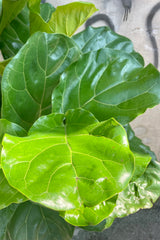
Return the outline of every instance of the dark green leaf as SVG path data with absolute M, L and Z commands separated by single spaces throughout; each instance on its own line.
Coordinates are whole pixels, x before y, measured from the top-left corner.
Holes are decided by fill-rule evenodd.
M 3 0 L 2 3 L 2 14 L 0 24 L 0 34 L 1 34 L 3 30 L 7 25 L 9 23 L 17 16 L 24 7 L 27 1 L 28 0 Z
M 121 51 L 109 49 L 103 49 L 91 52 L 83 55 L 81 59 L 72 65 L 62 74 L 60 83 L 56 89 L 53 92 L 52 100 L 53 112 L 66 112 L 68 109 L 83 108 L 93 113 L 98 120 L 102 121 L 113 117 L 122 124 L 126 124 L 145 111 L 146 109 L 154 106 L 160 102 L 160 74 L 151 64 L 144 68 L 142 66 L 137 60 L 130 55 Z
M 6 59 L 14 56 L 24 44 L 27 40 L 29 37 L 29 12 L 26 6 L 11 23 L 6 26 L 2 33 L 0 37 L 0 48 L 4 58 Z
M 149 147 L 143 144 L 141 140 L 135 136 L 134 132 L 130 126 L 131 125 L 126 125 L 125 127 L 127 134 L 129 142 L 130 147 L 133 152 L 135 156 L 135 170 L 134 175 L 132 179 L 132 181 L 138 177 L 139 177 L 143 174 L 151 159 L 151 158 L 155 160 L 156 160 L 156 158 L 155 154 L 151 151 Z
M 31 29 L 31 33 L 38 32 L 36 31 L 41 31 L 51 33 L 60 33 L 68 35 L 66 36 L 71 36 L 78 28 L 79 27 L 97 10 L 93 4 L 92 3 L 78 2 L 74 2 L 66 5 L 60 6 L 57 7 L 56 11 L 53 12 L 51 17 L 49 21 L 45 22 L 43 18 L 40 15 L 40 13 L 38 7 L 34 8 L 33 12 L 31 7 L 31 10 L 30 21 Z
M 75 44 L 74 41 L 63 35 L 57 34 L 49 34 L 38 32 L 32 36 L 18 53 L 7 66 L 5 69 L 2 80 L 2 96 L 3 100 L 2 107 L 2 117 L 7 119 L 20 125 L 26 129 L 28 129 L 39 116 L 47 114 L 51 112 L 51 95 L 53 90 L 59 81 L 60 74 L 67 68 L 70 64 L 78 59 L 80 53 L 78 48 Z
M 87 53 L 89 52 L 98 50 L 104 48 L 110 48 L 112 49 L 124 51 L 124 52 L 132 54 L 142 65 L 144 65 L 144 61 L 140 54 L 139 54 L 134 51 L 132 42 L 129 39 L 114 32 L 110 29 L 107 27 L 97 27 L 99 28 L 88 27 L 87 29 L 73 36 L 72 38 L 77 44 L 83 52 L 83 53 Z
M 0 222 L 3 221 L 2 229 L 0 229 L 0 240 L 11 240 L 9 239 L 16 240 L 53 240 L 69 240 L 72 238 L 74 227 L 65 222 L 59 215 L 58 212 L 53 211 L 49 209 L 36 205 L 30 202 L 28 202 L 18 205 L 13 205 L 5 209 L 0 211 Z
M 53 12 L 56 10 L 52 5 L 48 3 L 43 3 L 45 4 L 41 4 L 40 7 L 40 14 L 44 21 L 47 22 L 49 21 L 51 17 Z
M 7 239 L 6 238 L 6 234 L 7 226 L 13 216 L 15 212 L 17 207 L 18 207 L 18 204 L 13 204 L 8 207 L 1 210 L 0 211 L 0 240 L 9 240 Z
M 88 132 L 90 128 L 90 124 L 95 124 L 96 120 L 90 112 L 79 110 L 71 110 L 65 114 L 53 114 L 42 117 L 36 121 L 29 133 L 30 135 L 24 138 L 14 137 L 6 134 L 3 141 L 2 167 L 9 183 L 33 201 L 37 202 L 56 210 L 70 210 L 75 208 L 88 207 L 92 207 L 112 197 L 125 188 L 128 184 L 133 174 L 134 168 L 134 157 L 130 150 L 126 147 L 107 137 L 95 136 Z

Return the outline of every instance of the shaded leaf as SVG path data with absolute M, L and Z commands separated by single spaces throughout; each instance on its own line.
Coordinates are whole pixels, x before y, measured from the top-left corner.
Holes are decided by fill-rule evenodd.
M 91 52 L 83 55 L 81 59 L 72 65 L 62 74 L 60 83 L 57 88 L 53 91 L 52 100 L 53 112 L 66 112 L 68 109 L 83 108 L 93 113 L 98 120 L 101 121 L 114 117 L 117 121 L 124 125 L 132 120 L 147 109 L 152 107 L 160 103 L 160 74 L 150 63 L 147 67 L 143 68 L 141 64 L 137 62 L 135 58 L 121 51 L 109 49 L 102 49 L 100 50 Z
M 91 135 L 88 131 L 88 126 L 96 121 L 92 114 L 78 109 L 79 110 L 72 110 L 65 114 L 53 114 L 42 117 L 35 122 L 29 133 L 30 135 L 24 138 L 14 137 L 6 134 L 3 141 L 2 163 L 2 167 L 9 183 L 33 201 L 37 202 L 56 210 L 68 210 L 76 208 L 80 208 L 84 205 L 86 207 L 92 207 L 112 197 L 125 188 L 128 184 L 132 176 L 134 169 L 134 158 L 130 150 L 124 146 L 109 138 Z M 83 119 L 82 123 L 79 119 Z
M 29 12 L 27 7 L 26 7 L 22 9 L 22 10 L 14 19 L 11 23 L 7 25 L 0 36 L 0 48 L 4 58 L 6 59 L 14 56 L 25 43 L 28 40 L 29 36 Z
M 0 240 L 9 240 L 4 236 L 6 236 L 6 232 L 8 223 L 9 223 L 13 216 L 15 212 L 17 207 L 18 207 L 18 204 L 13 204 L 8 207 L 1 210 L 0 211 L 0 221 L 1 225 L 0 230 Z
M 70 64 L 78 59 L 80 53 L 78 48 L 75 44 L 74 41 L 63 35 L 57 34 L 49 34 L 38 32 L 32 36 L 18 53 L 7 66 L 5 69 L 2 80 L 2 117 L 7 119 L 18 124 L 27 130 L 39 116 L 47 114 L 51 112 L 51 95 L 53 90 L 58 83 L 60 75 Z
M 28 0 L 3 0 L 2 3 L 2 14 L 0 24 L 0 34 L 7 25 L 9 23 L 17 16 L 24 7 L 27 1 Z
M 0 63 L 0 75 L 2 76 L 5 68 L 7 64 L 11 61 L 12 58 L 10 58 L 5 60 L 1 62 Z
M 110 48 L 112 49 L 124 51 L 124 52 L 132 54 L 142 65 L 144 65 L 144 61 L 141 55 L 134 51 L 133 44 L 130 39 L 127 38 L 118 34 L 113 31 L 108 27 L 97 27 L 99 28 L 88 27 L 88 28 L 81 32 L 73 36 L 72 38 L 77 44 L 79 46 L 83 53 L 86 53 L 104 48 Z
M 143 144 L 141 139 L 137 138 L 134 133 L 134 132 L 130 126 L 131 125 L 126 125 L 125 127 L 127 134 L 129 142 L 130 147 L 134 154 L 135 158 L 135 170 L 134 175 L 132 179 L 132 181 L 139 177 L 143 174 L 151 159 L 151 158 L 155 160 L 156 160 L 156 158 L 155 154 L 151 151 L 149 147 Z
M 2 230 L 0 230 L 0 240 L 7 240 L 11 239 L 18 240 L 26 239 L 27 240 L 54 240 L 52 239 L 59 240 L 69 240 L 72 238 L 74 227 L 65 222 L 59 215 L 58 212 L 56 212 L 30 202 L 27 202 L 22 204 L 9 206 L 10 207 L 0 211 L 0 221 L 5 219 L 5 223 Z
M 32 11 L 32 7 L 31 9 L 30 20 L 31 29 L 31 33 L 33 33 L 39 31 L 50 33 L 60 33 L 68 35 L 66 36 L 71 36 L 78 28 L 79 27 L 97 10 L 93 4 L 92 3 L 78 2 L 74 2 L 66 5 L 60 6 L 57 7 L 55 12 L 53 12 L 49 21 L 47 23 L 40 15 L 40 13 L 38 7 L 36 8 L 37 10 Z

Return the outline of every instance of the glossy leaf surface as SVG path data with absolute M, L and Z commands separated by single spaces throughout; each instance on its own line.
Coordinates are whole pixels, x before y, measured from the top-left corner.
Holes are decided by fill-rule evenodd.
M 49 34 L 38 32 L 32 36 L 18 53 L 7 66 L 5 69 L 2 80 L 2 117 L 7 119 L 18 124 L 27 130 L 39 116 L 50 113 L 51 109 L 51 95 L 53 90 L 59 81 L 59 77 L 62 72 L 73 62 L 77 60 L 79 56 L 79 50 L 73 41 L 67 37 L 63 35 L 57 34 Z
M 127 133 L 130 145 L 131 150 L 135 153 L 141 154 L 147 158 L 149 153 L 153 160 L 148 164 L 145 158 L 142 160 L 145 162 L 141 162 L 141 165 L 137 165 L 135 161 L 135 172 L 133 177 L 126 189 L 119 193 L 117 201 L 116 206 L 110 216 L 105 220 L 96 226 L 89 227 L 85 227 L 85 229 L 93 231 L 101 231 L 111 226 L 116 217 L 121 218 L 134 213 L 141 209 L 147 208 L 151 208 L 160 195 L 160 163 L 156 161 L 155 154 L 151 151 L 149 147 L 143 144 L 141 140 L 136 137 L 133 131 L 129 125 L 125 126 Z M 142 171 L 137 171 L 140 170 Z
M 19 203 L 25 201 L 26 201 L 26 197 L 25 197 L 15 189 L 10 186 L 7 181 L 1 168 L 0 171 L 0 209 L 1 209 L 6 207 L 12 203 Z M 2 139 L 5 133 L 7 133 L 16 136 L 20 136 L 22 137 L 27 135 L 26 131 L 22 128 L 16 124 L 10 122 L 4 119 L 0 119 L 0 154 L 1 152 L 2 144 L 1 146 Z M 1 162 L 0 164 L 0 169 L 1 167 Z
M 28 0 L 3 0 L 2 3 L 2 14 L 0 24 L 0 34 L 9 22 L 10 23 L 20 12 L 24 7 L 27 1 Z
M 144 68 L 142 66 L 137 60 L 128 54 L 124 53 L 121 51 L 109 49 L 103 49 L 91 52 L 83 55 L 81 59 L 68 68 L 61 77 L 61 81 L 57 88 L 53 91 L 52 100 L 53 112 L 66 112 L 68 109 L 83 108 L 93 113 L 100 122 L 113 117 L 122 124 L 126 124 L 145 111 L 146 109 L 154 106 L 160 102 L 160 74 L 151 64 Z
M 138 178 L 134 181 L 130 183 L 126 189 L 120 193 L 117 201 L 116 206 L 112 213 L 108 219 L 106 219 L 106 223 L 105 228 L 108 228 L 113 222 L 116 217 L 121 218 L 127 216 L 136 212 L 140 209 L 150 208 L 152 207 L 154 202 L 159 198 L 160 194 L 160 163 L 157 161 L 152 161 L 147 168 L 145 172 L 142 176 Z
M 104 219 L 108 217 L 112 212 L 114 208 L 116 205 L 117 196 L 114 197 L 99 204 L 93 207 L 84 207 L 84 206 L 78 209 L 69 210 L 62 213 L 61 214 L 66 221 L 75 226 L 82 226 L 95 225 L 99 223 Z
M 110 138 L 97 136 L 89 134 L 88 126 L 97 122 L 91 113 L 79 109 L 70 111 L 65 114 L 53 114 L 39 118 L 31 129 L 28 137 L 22 138 L 14 137 L 6 134 L 3 141 L 2 167 L 9 183 L 33 201 L 37 202 L 56 210 L 68 210 L 85 206 L 92 207 L 112 197 L 125 188 L 128 184 L 133 174 L 134 168 L 134 159 L 133 155 L 129 149 Z
M 57 7 L 55 12 L 53 12 L 52 16 L 48 22 L 45 22 L 41 16 L 37 7 L 37 11 L 32 11 L 32 8 L 31 11 L 30 21 L 31 27 L 31 33 L 33 33 L 37 31 L 41 31 L 49 33 L 61 33 L 66 35 L 69 36 L 73 35 L 73 34 L 77 29 L 79 27 L 96 11 L 97 11 L 96 7 L 91 3 L 79 2 L 74 2 L 66 5 L 60 6 Z
M 69 240 L 72 238 L 74 227 L 65 222 L 59 215 L 58 212 L 56 212 L 30 202 L 28 202 L 21 204 L 17 205 L 13 205 L 1 211 L 0 212 L 0 222 L 5 220 L 3 228 L 4 234 L 0 229 L 0 240 L 7 240 L 11 239 L 16 240 L 45 240 Z
M 79 46 L 83 53 L 86 53 L 104 48 L 109 48 L 122 51 L 128 53 L 133 56 L 143 65 L 144 65 L 144 61 L 141 55 L 134 51 L 133 44 L 129 39 L 116 33 L 109 28 L 107 27 L 97 27 L 99 28 L 88 27 L 88 28 L 81 32 L 73 36 L 72 38 L 77 44 Z
M 11 23 L 7 25 L 3 31 L 0 36 L 0 48 L 4 58 L 6 59 L 12 57 L 16 54 L 29 38 L 29 12 L 27 7 L 25 7 L 14 19 Z
M 6 208 L 8 206 L 13 203 L 20 203 L 25 201 L 28 199 L 25 196 L 20 193 L 15 189 L 9 185 L 6 179 L 2 170 L 1 168 L 0 171 L 0 209 Z

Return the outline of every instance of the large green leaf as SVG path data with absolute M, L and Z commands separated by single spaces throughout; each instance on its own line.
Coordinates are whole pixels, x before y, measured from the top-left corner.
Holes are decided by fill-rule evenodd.
M 52 13 L 50 20 L 47 23 L 40 15 L 40 11 L 38 6 L 33 9 L 31 6 L 30 23 L 31 29 L 31 33 L 33 33 L 37 31 L 41 31 L 51 33 L 60 33 L 68 35 L 66 36 L 71 36 L 77 29 L 79 27 L 96 11 L 97 11 L 96 7 L 91 3 L 79 2 L 74 2 L 66 5 L 60 6 L 57 7 L 56 11 Z
M 6 134 L 3 141 L 2 167 L 9 183 L 33 201 L 37 202 L 56 210 L 68 210 L 76 208 L 80 208 L 84 205 L 86 207 L 92 207 L 112 197 L 125 188 L 128 184 L 133 174 L 134 168 L 134 158 L 132 152 L 126 147 L 109 138 L 105 137 L 91 135 L 89 131 L 91 124 L 95 124 L 96 120 L 93 115 L 83 110 L 71 110 L 65 114 L 53 114 L 42 117 L 35 122 L 29 133 L 29 136 L 24 138 L 14 137 Z
M 10 186 L 7 181 L 2 170 L 3 169 L 0 169 L 0 210 L 1 209 L 6 207 L 12 203 L 19 203 L 25 201 L 26 201 L 26 197 L 25 197 L 15 189 Z M 5 133 L 7 133 L 16 136 L 20 136 L 22 137 L 27 135 L 26 131 L 22 128 L 16 124 L 10 122 L 4 119 L 0 119 L 0 153 L 1 155 L 1 151 L 2 145 L 1 146 L 2 139 Z M 1 165 L 0 163 L 0 168 L 1 168 Z
M 60 74 L 67 68 L 70 64 L 78 59 L 80 53 L 78 48 L 74 41 L 63 35 L 57 34 L 49 34 L 38 32 L 33 35 L 21 49 L 18 53 L 7 66 L 5 69 L 2 80 L 2 117 L 7 119 L 20 125 L 26 129 L 28 129 L 39 116 L 47 114 L 51 112 L 51 95 L 53 90 L 59 81 Z
M 0 232 L 0 240 L 7 240 L 11 239 L 16 240 L 53 240 L 69 240 L 72 238 L 74 227 L 65 222 L 59 215 L 58 212 L 36 205 L 30 202 L 28 202 L 18 205 L 13 205 L 5 209 L 0 211 L 0 222 L 2 221 Z
M 0 36 L 0 48 L 4 58 L 6 59 L 14 56 L 24 44 L 27 40 L 29 37 L 29 12 L 26 6 L 11 23 L 7 25 L 3 31 Z
M 91 208 L 82 206 L 81 208 L 65 211 L 62 215 L 65 219 L 67 221 L 72 225 L 81 226 L 95 225 L 97 224 L 110 215 L 116 205 L 117 196 L 115 197 L 107 200 Z M 109 120 L 102 122 L 93 124 L 88 127 L 90 134 L 97 136 L 103 136 L 112 139 L 120 144 L 121 144 L 129 149 L 129 145 L 126 132 L 124 128 L 116 121 L 113 119 L 109 119 Z
M 7 25 L 9 23 L 17 16 L 24 7 L 27 1 L 28 0 L 3 0 L 2 3 L 2 14 L 0 24 L 0 34 L 1 34 L 3 30 Z
M 81 59 L 72 65 L 62 74 L 60 83 L 56 89 L 53 92 L 52 100 L 53 112 L 64 112 L 69 109 L 82 108 L 86 109 L 93 113 L 98 120 L 102 121 L 113 117 L 122 124 L 126 124 L 145 111 L 146 109 L 154 106 L 160 102 L 160 74 L 151 64 L 144 68 L 142 66 L 137 60 L 130 55 L 121 51 L 109 49 L 102 49 L 100 50 L 91 52 L 83 55 Z
M 86 53 L 104 48 L 110 48 L 112 49 L 124 51 L 124 52 L 132 54 L 142 65 L 144 65 L 144 61 L 141 55 L 134 51 L 133 44 L 129 39 L 116 33 L 109 28 L 107 27 L 97 27 L 99 28 L 88 27 L 88 28 L 81 32 L 73 36 L 72 38 L 77 44 L 83 52 L 84 53 Z
M 129 125 L 125 126 L 127 133 L 130 145 L 130 147 L 134 152 L 147 157 L 149 153 L 151 157 L 152 155 L 152 160 L 147 167 L 147 162 L 144 157 L 140 165 L 137 164 L 136 159 L 135 164 L 135 171 L 134 176 L 129 184 L 126 189 L 119 193 L 117 201 L 116 206 L 110 216 L 105 220 L 96 226 L 89 227 L 85 227 L 85 229 L 93 231 L 101 231 L 106 228 L 110 227 L 116 217 L 121 218 L 134 213 L 141 209 L 147 208 L 151 208 L 160 195 L 160 163 L 156 161 L 155 154 L 151 151 L 149 147 L 143 144 L 141 140 L 136 137 L 133 131 Z M 138 175 L 135 177 L 135 173 Z

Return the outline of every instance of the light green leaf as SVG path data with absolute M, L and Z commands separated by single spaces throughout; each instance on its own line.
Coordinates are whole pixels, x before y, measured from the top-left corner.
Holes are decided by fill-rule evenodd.
M 93 113 L 99 121 L 103 121 L 113 117 L 119 122 L 124 125 L 132 120 L 147 109 L 152 107 L 159 103 L 160 103 L 160 73 L 150 64 L 144 68 L 142 66 L 137 60 L 130 55 L 121 51 L 109 49 L 102 49 L 100 50 L 91 52 L 83 55 L 81 59 L 72 65 L 62 74 L 60 83 L 57 88 L 53 91 L 52 100 L 53 112 L 66 112 L 68 109 L 83 108 Z
M 0 229 L 0 240 L 7 240 L 11 239 L 18 240 L 36 240 L 34 239 L 41 240 L 69 240 L 72 238 L 74 227 L 65 222 L 59 215 L 58 212 L 56 212 L 30 202 L 27 202 L 22 204 L 9 206 L 10 207 L 0 211 L 0 222 L 3 221 L 2 229 Z
M 135 172 L 133 177 L 127 188 L 120 193 L 119 194 L 116 204 L 116 206 L 110 216 L 105 220 L 96 226 L 89 227 L 85 227 L 85 229 L 93 231 L 101 231 L 111 226 L 116 217 L 121 218 L 134 213 L 140 209 L 151 208 L 154 202 L 159 198 L 160 194 L 160 163 L 156 159 L 155 154 L 151 151 L 149 147 L 143 144 L 141 140 L 136 137 L 133 131 L 129 125 L 125 126 L 127 132 L 130 145 L 132 151 L 137 154 L 144 156 L 143 161 L 137 163 L 137 159 L 135 159 Z M 148 161 L 147 163 L 148 153 L 152 156 L 152 160 L 147 167 Z
M 95 128 L 93 124 L 93 126 L 91 126 L 90 131 L 91 134 L 97 136 L 102 136 L 107 137 L 112 139 L 120 144 L 125 145 L 123 146 L 129 147 L 129 144 L 126 131 L 125 130 L 122 125 L 121 125 L 114 119 L 112 118 L 106 121 L 98 123 L 100 124 L 95 124 Z
M 2 14 L 0 24 L 0 32 L 1 34 L 3 30 L 7 25 L 9 23 L 17 16 L 24 7 L 27 1 L 28 0 L 3 0 L 2 3 Z
M 40 10 L 40 6 L 41 0 L 28 0 L 28 6 L 31 10 L 35 12 L 39 12 Z
M 65 114 L 53 114 L 39 118 L 32 128 L 28 137 L 23 138 L 15 137 L 6 134 L 3 141 L 2 163 L 2 167 L 9 183 L 30 199 L 41 204 L 53 209 L 65 211 L 76 208 L 80 208 L 84 205 L 86 207 L 92 207 L 112 197 L 125 188 L 128 184 L 133 174 L 134 168 L 134 157 L 130 150 L 124 146 L 109 138 L 91 135 L 88 131 L 88 126 L 95 123 L 95 119 L 93 115 L 83 110 L 72 110 Z M 79 119 L 83 119 L 82 123 Z
M 143 65 L 144 65 L 144 61 L 141 55 L 134 51 L 133 44 L 130 39 L 127 38 L 116 33 L 109 28 L 107 27 L 97 27 L 99 28 L 88 27 L 88 28 L 81 32 L 73 36 L 72 38 L 77 44 L 83 52 L 84 53 L 86 53 L 104 48 L 109 48 L 117 50 L 120 50 L 124 52 L 129 53 L 133 56 Z
M 15 189 L 10 186 L 7 181 L 2 170 L 3 169 L 0 169 L 0 209 L 4 208 L 11 204 L 12 203 L 19 203 L 27 200 L 26 197 L 25 197 Z M 4 119 L 0 119 L 0 153 L 1 155 L 2 144 L 1 146 L 2 139 L 5 133 L 8 133 L 15 136 L 19 136 L 22 137 L 27 135 L 27 132 L 22 128 L 16 124 L 10 122 Z M 0 168 L 1 168 L 1 164 L 0 163 Z
M 6 59 L 14 56 L 25 43 L 28 40 L 29 36 L 29 12 L 27 7 L 25 7 L 14 19 L 11 23 L 7 25 L 3 31 L 0 36 L 0 48 L 4 58 Z
M 36 12 L 31 10 L 30 21 L 31 29 L 31 33 L 38 32 L 36 31 L 41 31 L 49 33 L 60 33 L 65 34 L 68 36 L 72 36 L 77 29 L 97 10 L 93 3 L 78 2 L 74 2 L 66 5 L 60 6 L 58 6 L 55 12 L 53 12 L 51 17 L 49 21 L 47 22 L 46 23 L 40 15 L 38 8 Z
M 93 207 L 86 207 L 82 206 L 81 208 L 77 209 L 69 210 L 61 213 L 61 215 L 66 221 L 75 226 L 84 226 L 95 225 L 99 223 L 104 219 L 108 217 L 111 213 L 116 205 L 117 196 L 114 197 L 99 204 Z
M 1 168 L 0 170 L 0 209 L 6 208 L 8 206 L 13 203 L 20 203 L 28 200 L 27 199 L 24 195 L 23 195 L 20 193 L 15 189 L 9 185 L 6 179 L 2 170 Z
M 72 62 L 76 61 L 79 57 L 80 52 L 77 46 L 74 41 L 63 35 L 57 34 L 49 34 L 38 32 L 31 37 L 18 53 L 7 66 L 5 69 L 2 80 L 2 117 L 7 119 L 18 124 L 27 130 L 28 130 L 35 120 L 42 115 L 47 114 L 51 112 L 51 95 L 53 90 L 58 83 L 61 74 Z

